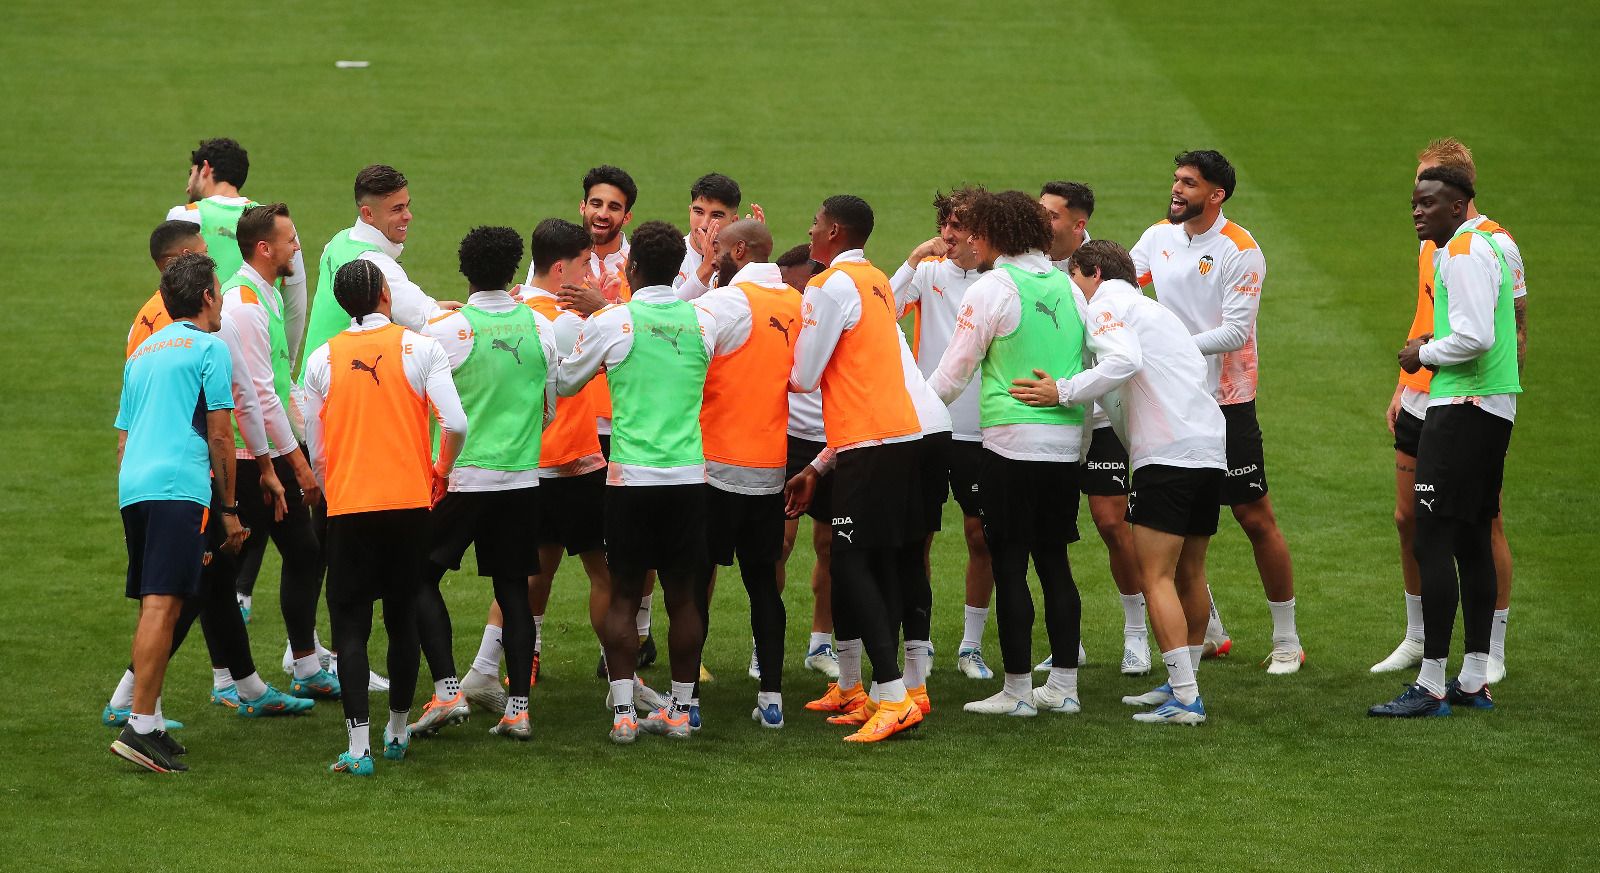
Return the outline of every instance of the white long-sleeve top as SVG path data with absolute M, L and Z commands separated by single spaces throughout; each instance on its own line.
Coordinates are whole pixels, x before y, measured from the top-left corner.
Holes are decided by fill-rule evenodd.
M 698 276 L 698 270 L 703 261 L 703 257 L 696 249 L 691 234 L 685 234 L 684 238 L 686 253 L 677 276 L 673 282 L 673 286 L 679 299 L 690 301 L 697 300 L 711 290 Z M 717 276 L 713 272 L 713 283 Z
M 232 365 L 232 393 L 235 405 L 233 412 L 239 432 L 246 446 L 245 451 L 236 453 L 238 458 L 256 458 L 268 454 L 270 450 L 260 404 L 257 399 L 257 388 L 252 376 L 248 360 L 244 353 L 236 324 L 230 314 L 224 313 L 221 318 L 221 326 L 216 335 L 227 347 Z
M 1470 247 L 1466 255 L 1451 255 L 1448 246 L 1440 247 L 1435 254 L 1435 261 L 1448 292 L 1447 315 L 1451 330 L 1450 336 L 1431 340 L 1420 348 L 1419 355 L 1423 365 L 1433 367 L 1463 363 L 1479 358 L 1490 350 L 1496 341 L 1494 315 L 1498 299 L 1501 271 L 1499 260 L 1488 242 L 1476 234 L 1469 238 Z M 1516 414 L 1516 394 L 1497 394 L 1473 398 L 1433 397 L 1427 402 L 1429 407 L 1469 402 L 1476 403 L 1484 411 L 1514 422 Z M 1456 229 L 1456 235 L 1468 230 L 1475 224 L 1469 220 Z
M 281 457 L 291 453 L 299 447 L 287 410 L 275 390 L 268 306 L 275 313 L 280 302 L 275 297 L 277 291 L 246 262 L 239 271 L 257 288 L 266 289 L 266 294 L 258 295 L 255 303 L 245 303 L 238 288 L 230 289 L 223 297 L 223 313 L 233 320 L 236 346 L 230 344 L 230 356 L 236 347 L 246 364 L 254 386 L 266 433 L 272 443 L 273 457 Z M 247 448 L 236 452 L 237 459 L 254 458 Z
M 1154 284 L 1158 301 L 1176 313 L 1191 332 L 1201 353 L 1207 356 L 1212 386 L 1220 404 L 1233 404 L 1254 400 L 1258 383 L 1256 325 L 1266 268 L 1263 254 L 1249 233 L 1220 214 L 1210 228 L 1191 238 L 1183 225 L 1164 221 L 1148 228 L 1130 252 L 1140 286 Z
M 789 379 L 791 391 L 804 394 L 818 389 L 824 372 L 843 333 L 856 325 L 862 316 L 860 294 L 849 275 L 840 270 L 831 275 L 820 285 L 808 286 L 802 298 L 802 327 L 795 344 L 795 363 Z M 920 439 L 920 433 L 878 440 L 869 440 L 838 447 L 839 451 L 869 446 Z M 852 249 L 841 253 L 832 260 L 829 267 L 844 263 L 867 263 L 863 249 Z
M 560 396 L 572 397 L 603 367 L 613 367 L 625 360 L 632 348 L 632 319 L 628 306 L 619 304 L 605 307 L 592 315 L 584 324 L 571 354 L 558 367 L 557 390 Z M 608 485 L 639 486 L 704 483 L 705 479 L 705 463 L 663 468 L 613 463 L 608 464 Z M 695 310 L 700 326 L 700 339 L 709 358 L 716 354 L 717 325 L 714 316 L 696 305 Z M 670 303 L 678 300 L 670 285 L 657 285 L 635 290 L 631 299 L 643 303 Z
M 1089 409 L 1089 420 L 1086 425 L 1091 432 L 1100 428 L 1112 426 L 1110 420 L 1101 404 L 1097 400 Z M 1059 260 L 1051 259 L 1051 264 L 1059 271 L 1070 276 L 1070 257 Z M 1092 238 L 1086 229 L 1081 242 L 1089 242 Z
M 470 466 L 457 466 L 450 479 L 448 490 L 464 492 L 498 491 L 538 486 L 539 468 L 517 471 L 495 470 Z M 437 341 L 446 353 L 452 373 L 460 369 L 474 347 L 473 330 L 466 316 L 459 311 L 442 313 L 429 322 L 421 333 Z M 560 358 L 557 351 L 554 326 L 543 315 L 533 312 L 547 371 L 546 376 L 543 421 L 546 426 L 553 420 L 556 400 L 555 377 Z M 522 305 L 503 290 L 471 293 L 466 303 L 489 313 L 511 312 Z
M 377 246 L 379 250 L 363 252 L 357 259 L 370 261 L 379 267 L 389 285 L 391 293 L 391 312 L 394 322 L 415 331 L 421 331 L 428 322 L 442 311 L 435 300 L 410 279 L 398 261 L 403 252 L 404 245 L 391 242 L 376 228 L 358 218 L 350 231 L 350 238 L 355 241 Z
M 908 311 L 917 310 L 914 356 L 924 378 L 931 377 L 954 334 L 964 293 L 981 275 L 977 269 L 965 270 L 948 258 L 929 258 L 916 265 L 903 263 L 891 279 L 898 316 L 903 318 Z M 979 422 L 979 383 L 974 379 L 956 400 L 949 405 L 953 439 L 978 442 L 981 438 Z
M 1017 286 L 1008 272 L 1000 268 L 1008 264 L 1033 273 L 1044 273 L 1053 267 L 1043 252 L 1031 251 L 1017 257 L 1001 256 L 995 261 L 995 268 L 985 273 L 966 290 L 953 338 L 927 384 L 946 404 L 956 400 L 974 379 L 993 339 L 1015 332 L 1021 320 L 1021 302 Z M 1081 426 L 1036 423 L 1001 424 L 981 429 L 983 447 L 1011 460 L 1066 462 L 1079 460 L 1082 446 Z
M 552 324 L 558 359 L 564 359 L 571 355 L 578 336 L 584 324 L 584 318 L 571 310 L 558 308 L 558 313 Z M 540 478 L 558 478 L 584 475 L 605 467 L 606 461 L 602 453 L 598 451 L 557 467 L 541 467 L 539 471 Z M 541 297 L 556 300 L 556 294 L 534 285 L 522 285 L 513 290 L 526 301 Z M 553 377 L 559 364 L 551 364 L 550 371 Z
M 1090 301 L 1074 288 L 1074 301 L 1086 326 L 1086 340 L 1096 362 L 1089 369 L 1056 382 L 1062 406 L 1101 400 L 1119 437 L 1129 449 L 1130 471 L 1151 464 L 1177 467 L 1226 469 L 1225 421 L 1207 381 L 1209 369 L 1186 326 L 1176 315 L 1126 282 L 1112 279 L 1102 284 Z
M 282 292 L 285 315 L 285 330 L 291 356 L 295 356 L 303 339 L 308 311 L 307 288 L 307 275 L 302 252 L 297 250 L 291 262 L 291 275 L 285 279 Z M 168 211 L 167 220 L 180 220 L 196 224 L 200 223 L 199 211 L 179 204 Z M 206 198 L 220 204 L 239 206 L 250 202 L 250 198 L 217 196 Z
M 725 285 L 701 294 L 695 302 L 696 306 L 710 313 L 714 318 L 717 332 L 715 347 L 719 356 L 729 355 L 739 350 L 749 340 L 753 325 L 753 318 L 748 298 L 736 285 L 747 282 L 777 291 L 788 290 L 777 265 L 769 263 L 751 263 L 740 269 Z M 762 495 L 782 492 L 785 481 L 785 465 L 769 468 L 748 467 L 728 464 L 708 459 L 705 468 L 707 483 L 722 490 L 741 494 Z M 677 290 L 681 300 L 683 285 Z
M 411 388 L 431 404 L 442 431 L 453 434 L 464 434 L 469 424 L 452 378 L 450 361 L 443 348 L 434 339 L 408 329 L 403 338 L 403 371 Z M 305 414 L 307 445 L 318 481 L 326 485 L 326 459 L 320 414 L 331 386 L 330 349 L 325 343 L 312 352 L 306 360 L 305 396 L 306 406 Z M 354 318 L 346 332 L 361 333 L 379 329 L 392 323 L 378 312 L 363 316 L 359 324 Z

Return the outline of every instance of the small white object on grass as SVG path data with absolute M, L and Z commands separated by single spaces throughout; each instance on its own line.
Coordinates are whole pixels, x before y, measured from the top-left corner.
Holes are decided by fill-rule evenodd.
M 348 60 L 337 60 L 335 66 L 339 69 L 353 69 L 366 68 L 370 66 L 370 62 L 366 61 Z

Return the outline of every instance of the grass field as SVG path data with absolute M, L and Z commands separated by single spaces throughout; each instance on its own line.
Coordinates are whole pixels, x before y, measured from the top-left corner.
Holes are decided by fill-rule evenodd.
M 0 134 L 3 448 L 0 465 L 0 667 L 10 693 L 0 712 L 0 869 L 191 869 L 265 863 L 300 868 L 618 868 L 652 862 L 693 869 L 982 868 L 1393 870 L 1439 863 L 1465 870 L 1588 869 L 1596 856 L 1597 736 L 1591 717 L 1597 494 L 1591 329 L 1573 173 L 1597 146 L 1592 55 L 1600 14 L 1587 4 L 1458 4 L 1436 11 L 1382 4 L 925 3 L 702 4 L 632 7 L 275 3 L 199 14 L 124 2 L 68 4 L 8 2 Z M 474 720 L 360 783 L 324 771 L 345 741 L 336 706 L 301 720 L 246 723 L 207 706 L 204 646 L 190 643 L 171 669 L 165 709 L 188 723 L 189 775 L 154 779 L 105 754 L 112 736 L 95 718 L 126 661 L 135 608 L 123 599 L 113 431 L 123 334 L 155 282 L 144 239 L 182 192 L 189 148 L 214 134 L 239 138 L 253 158 L 247 194 L 290 202 L 309 256 L 352 219 L 350 180 L 368 162 L 391 162 L 410 176 L 416 217 L 404 264 L 435 297 L 464 295 L 454 247 L 469 226 L 575 216 L 582 172 L 601 161 L 629 167 L 642 188 L 634 219 L 685 220 L 687 185 L 706 170 L 728 172 L 765 208 L 782 247 L 798 243 L 820 198 L 846 190 L 868 198 L 879 216 L 869 255 L 888 270 L 932 231 L 931 192 L 962 180 L 1035 191 L 1045 178 L 1082 179 L 1099 195 L 1091 233 L 1128 243 L 1164 213 L 1171 155 L 1187 147 L 1219 147 L 1241 170 L 1228 215 L 1253 231 L 1270 263 L 1261 319 L 1261 408 L 1276 506 L 1294 552 L 1307 665 L 1299 676 L 1270 680 L 1254 664 L 1269 648 L 1269 617 L 1243 535 L 1227 528 L 1212 547 L 1211 576 L 1238 654 L 1201 670 L 1212 722 L 1187 732 L 1136 726 L 1116 698 L 1148 684 L 1116 674 L 1120 616 L 1101 545 L 1091 533 L 1072 553 L 1085 601 L 1084 715 L 1012 724 L 965 716 L 958 705 L 994 689 L 956 674 L 963 552 L 956 537 L 935 543 L 935 715 L 909 740 L 855 749 L 798 706 L 822 683 L 798 665 L 811 595 L 790 586 L 789 728 L 774 734 L 751 724 L 743 592 L 727 583 L 715 601 L 705 728 L 692 743 L 611 747 L 576 564 L 563 569 L 546 627 L 545 674 L 533 697 L 535 742 L 511 748 Z M 1517 587 L 1500 711 L 1417 724 L 1367 721 L 1364 708 L 1397 692 L 1396 680 L 1366 673 L 1402 630 L 1389 439 L 1381 419 L 1416 292 L 1408 193 L 1416 149 L 1447 133 L 1477 150 L 1482 208 L 1515 232 L 1529 264 L 1532 340 L 1505 495 Z M 270 682 L 283 644 L 271 556 L 257 600 L 254 649 Z M 460 657 L 471 657 L 488 588 L 473 575 L 448 579 Z M 789 576 L 804 581 L 811 563 L 802 545 Z M 335 59 L 371 60 L 369 70 L 335 70 Z

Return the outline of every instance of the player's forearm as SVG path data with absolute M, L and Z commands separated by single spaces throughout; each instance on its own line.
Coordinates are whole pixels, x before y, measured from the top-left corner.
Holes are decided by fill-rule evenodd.
M 1527 312 L 1526 297 L 1514 299 L 1513 304 L 1514 311 L 1517 347 L 1517 359 L 1519 376 L 1523 371 L 1525 362 L 1527 339 Z
M 208 446 L 213 485 L 223 505 L 232 506 L 235 502 L 235 485 L 236 463 L 230 423 L 230 409 L 207 412 Z
M 1193 339 L 1203 355 L 1215 355 L 1237 350 L 1243 347 L 1250 337 L 1254 323 L 1254 319 L 1229 321 L 1225 318 L 1224 324 L 1216 328 L 1194 335 Z

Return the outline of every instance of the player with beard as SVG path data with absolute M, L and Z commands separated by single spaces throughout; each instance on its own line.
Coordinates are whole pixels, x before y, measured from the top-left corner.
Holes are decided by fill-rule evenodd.
M 1273 621 L 1273 648 L 1263 663 L 1271 675 L 1297 673 L 1305 657 L 1296 626 L 1293 572 L 1290 552 L 1276 519 L 1268 491 L 1263 444 L 1255 404 L 1258 377 L 1256 322 L 1267 264 L 1258 245 L 1248 231 L 1227 219 L 1221 209 L 1237 190 L 1234 167 L 1217 151 L 1197 150 L 1176 155 L 1167 219 L 1149 228 L 1130 252 L 1142 286 L 1155 285 L 1157 300 L 1183 319 L 1207 359 L 1214 389 L 1228 424 L 1228 468 L 1222 498 L 1250 540 Z M 1206 648 L 1222 655 L 1231 645 L 1213 605 L 1213 624 L 1207 631 Z
M 1407 717 L 1448 716 L 1452 706 L 1494 708 L 1487 681 L 1496 592 L 1496 572 L 1490 528 L 1497 513 L 1506 457 L 1520 391 L 1513 270 L 1493 234 L 1472 222 L 1473 183 L 1463 170 L 1440 166 L 1421 171 L 1413 193 L 1413 217 L 1419 238 L 1435 244 L 1434 317 L 1432 334 L 1411 338 L 1398 355 L 1401 369 L 1411 374 L 1426 366 L 1434 370 L 1419 447 L 1414 487 L 1416 527 L 1414 551 L 1421 575 L 1425 633 L 1419 678 L 1394 700 L 1369 709 L 1370 716 Z M 1446 683 L 1444 673 L 1459 599 L 1466 650 L 1458 678 Z
M 964 222 L 964 210 L 984 191 L 968 186 L 933 198 L 939 235 L 917 246 L 892 278 L 899 318 L 911 312 L 914 320 L 912 347 L 921 375 L 931 377 L 956 330 L 958 313 L 965 291 L 980 276 L 977 257 L 970 244 L 970 230 Z M 981 436 L 978 421 L 978 383 L 973 381 L 949 407 L 953 428 L 949 437 L 924 439 L 937 457 L 927 475 L 947 483 L 961 509 L 966 550 L 964 630 L 957 657 L 958 668 L 970 679 L 991 679 L 994 673 L 984 661 L 981 645 L 994 588 L 991 559 L 983 536 L 976 482 L 981 458 Z M 929 566 L 933 537 L 930 533 L 924 551 L 924 567 Z M 934 530 L 939 530 L 939 516 L 933 516 Z

